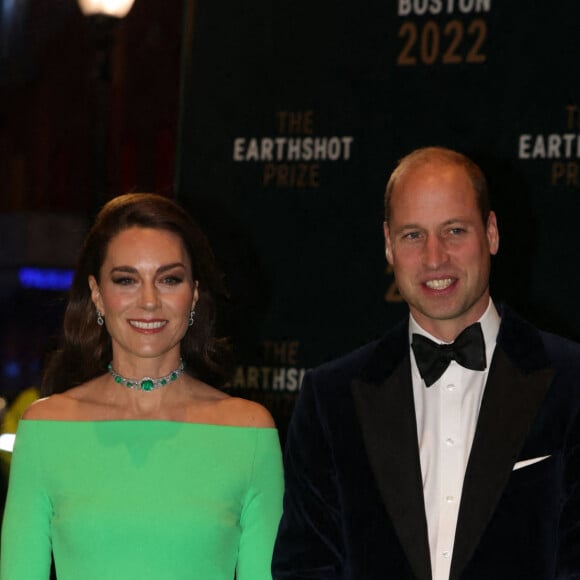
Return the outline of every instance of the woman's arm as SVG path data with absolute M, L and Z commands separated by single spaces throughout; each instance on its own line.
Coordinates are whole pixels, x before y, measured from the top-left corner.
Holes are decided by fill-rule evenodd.
M 278 432 L 273 429 L 256 429 L 257 439 L 252 479 L 241 514 L 241 524 L 242 532 L 240 540 L 237 570 L 237 580 L 271 580 L 271 562 L 274 543 L 282 510 L 283 482 L 283 470 Z
M 2 531 L 0 558 L 0 580 L 48 580 L 50 575 L 51 549 L 50 523 L 52 512 L 52 506 L 45 485 L 44 468 L 36 432 L 39 422 L 22 420 L 19 424 L 10 471 L 10 478 Z

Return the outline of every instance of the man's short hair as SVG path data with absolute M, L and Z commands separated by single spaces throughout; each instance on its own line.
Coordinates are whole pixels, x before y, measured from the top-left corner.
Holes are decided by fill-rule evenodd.
M 385 221 L 389 223 L 390 211 L 390 200 L 398 179 L 406 172 L 420 166 L 426 165 L 432 162 L 441 162 L 462 167 L 464 168 L 476 193 L 476 199 L 480 212 L 483 224 L 486 226 L 490 211 L 489 193 L 486 179 L 480 167 L 465 155 L 445 147 L 434 146 L 416 149 L 401 159 L 389 178 L 384 195 L 384 213 Z

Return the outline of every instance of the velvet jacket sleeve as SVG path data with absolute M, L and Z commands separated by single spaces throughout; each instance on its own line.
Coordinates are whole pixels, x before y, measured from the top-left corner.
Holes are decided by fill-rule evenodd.
M 12 460 L 9 487 L 2 530 L 2 543 L 0 555 L 0 580 L 46 580 L 50 577 L 51 549 L 50 525 L 52 513 L 52 506 L 44 486 L 44 468 L 40 443 L 36 436 L 36 424 L 32 422 L 20 421 Z
M 580 580 L 580 416 L 577 416 L 574 427 L 570 432 L 569 445 L 564 459 L 565 463 L 564 472 L 564 500 L 562 506 L 562 514 L 560 520 L 560 545 L 558 563 L 558 578 Z
M 341 577 L 343 550 L 341 531 L 341 515 L 331 446 L 328 438 L 323 419 L 320 415 L 316 392 L 313 387 L 315 372 L 306 373 L 290 425 L 284 454 L 286 489 L 284 499 L 284 509 L 274 552 L 273 565 L 273 576 L 276 580 L 291 579 L 333 579 Z
M 256 446 L 251 481 L 241 515 L 240 521 L 242 532 L 240 540 L 236 580 L 271 580 L 271 561 L 274 542 L 282 510 L 283 478 L 282 460 L 278 435 L 274 429 L 257 429 Z
M 560 437 L 560 444 L 554 447 L 561 455 L 559 511 L 557 534 L 557 548 L 555 578 L 559 580 L 580 580 L 580 345 L 554 336 L 543 333 L 543 342 L 551 362 L 551 366 L 557 371 L 552 389 L 547 398 L 549 412 L 542 414 L 547 417 L 540 424 L 552 425 L 548 430 L 548 434 L 557 433 Z

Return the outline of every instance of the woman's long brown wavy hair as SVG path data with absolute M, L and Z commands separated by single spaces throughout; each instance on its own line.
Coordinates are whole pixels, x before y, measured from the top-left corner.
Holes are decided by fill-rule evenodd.
M 231 365 L 230 349 L 227 340 L 215 338 L 216 300 L 226 296 L 222 275 L 215 262 L 214 255 L 204 234 L 188 213 L 174 202 L 160 195 L 147 193 L 131 193 L 114 198 L 102 208 L 82 245 L 64 317 L 61 347 L 51 355 L 44 370 L 41 388 L 43 394 L 63 392 L 104 373 L 112 357 L 111 339 L 105 327 L 97 325 L 96 310 L 91 298 L 88 279 L 91 274 L 99 281 L 101 268 L 110 242 L 120 232 L 131 227 L 151 228 L 173 232 L 182 240 L 191 262 L 193 279 L 198 281 L 199 300 L 196 305 L 195 323 L 187 331 L 181 342 L 181 354 L 190 375 L 215 386 L 221 386 L 229 376 Z

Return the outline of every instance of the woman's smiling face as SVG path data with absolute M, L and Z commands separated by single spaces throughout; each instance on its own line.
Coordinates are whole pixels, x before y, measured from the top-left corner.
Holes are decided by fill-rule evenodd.
M 170 361 L 179 359 L 180 343 L 188 328 L 189 314 L 198 299 L 197 282 L 193 280 L 191 261 L 184 246 L 178 235 L 166 230 L 137 227 L 130 227 L 111 239 L 99 276 L 99 281 L 90 275 L 89 282 L 95 307 L 103 314 L 107 329 L 111 337 L 114 360 L 118 363 L 134 366 L 137 362 L 135 358 L 152 358 L 169 356 Z

